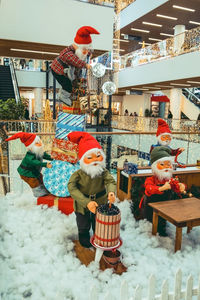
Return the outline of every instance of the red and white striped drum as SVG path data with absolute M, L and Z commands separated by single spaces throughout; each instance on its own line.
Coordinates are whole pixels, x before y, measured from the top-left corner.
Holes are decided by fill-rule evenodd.
M 101 207 L 97 209 L 96 219 L 96 223 L 94 239 L 94 243 L 98 246 L 106 248 L 114 247 L 120 244 L 120 239 L 119 241 L 120 236 L 120 227 L 121 215 L 120 210 L 118 214 L 114 215 L 108 215 L 100 213 Z

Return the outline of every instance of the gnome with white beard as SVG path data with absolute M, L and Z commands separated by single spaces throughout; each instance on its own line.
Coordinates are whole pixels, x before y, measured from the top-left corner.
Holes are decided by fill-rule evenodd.
M 74 39 L 74 43 L 66 48 L 60 52 L 59 56 L 52 61 L 51 67 L 52 73 L 55 78 L 62 87 L 62 89 L 59 97 L 61 101 L 65 103 L 66 105 L 71 106 L 72 102 L 70 97 L 72 90 L 72 83 L 75 79 L 79 79 L 80 75 L 80 71 L 84 68 L 89 69 L 92 67 L 87 63 L 87 57 L 91 57 L 92 47 L 92 43 L 91 34 L 100 34 L 97 30 L 90 26 L 84 26 L 79 28 Z
M 173 159 L 171 153 L 170 148 L 164 146 L 160 146 L 154 148 L 151 153 L 151 165 L 153 176 L 146 178 L 144 186 L 145 186 L 145 194 L 140 203 L 140 208 L 142 208 L 144 218 L 151 222 L 152 222 L 153 209 L 147 203 L 164 201 L 171 200 L 179 198 L 180 194 L 185 192 L 185 184 L 179 182 L 178 179 L 173 179 L 173 165 L 172 167 Z M 158 231 L 161 236 L 167 236 L 166 231 L 166 222 L 163 218 L 159 217 L 158 224 Z M 176 190 L 173 188 L 176 187 Z
M 151 145 L 150 153 L 156 147 L 161 146 L 165 146 L 169 148 L 170 150 L 170 155 L 175 156 L 179 153 L 183 152 L 185 150 L 184 148 L 180 148 L 174 149 L 170 148 L 170 144 L 172 139 L 172 133 L 170 129 L 168 124 L 162 119 L 159 118 L 158 121 L 158 126 L 156 135 L 157 139 L 157 144 Z
M 24 158 L 19 166 L 17 170 L 22 180 L 23 180 L 32 188 L 33 194 L 36 198 L 42 196 L 49 194 L 44 185 L 42 176 L 41 171 L 43 167 L 51 168 L 52 166 L 50 162 L 43 162 L 43 159 L 49 160 L 53 160 L 50 155 L 47 154 L 44 150 L 42 142 L 40 138 L 36 134 L 23 132 L 19 132 L 5 140 L 8 141 L 14 140 L 19 138 L 21 141 L 27 148 L 27 152 Z
M 95 218 L 96 208 L 101 205 L 108 203 L 108 199 L 112 204 L 115 200 L 116 182 L 105 166 L 105 155 L 100 145 L 96 139 L 87 132 L 72 132 L 67 135 L 69 140 L 79 145 L 79 151 L 78 155 L 80 163 L 80 170 L 76 171 L 71 177 L 68 183 L 68 189 L 74 201 L 74 211 L 75 211 L 79 237 L 79 241 L 82 246 L 89 249 L 91 247 L 90 240 L 90 236 L 89 232 L 92 225 L 93 232 L 95 229 Z

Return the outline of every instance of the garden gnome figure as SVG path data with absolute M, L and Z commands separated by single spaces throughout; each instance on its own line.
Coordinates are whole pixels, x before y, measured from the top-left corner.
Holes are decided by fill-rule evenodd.
M 90 26 L 84 26 L 79 28 L 74 39 L 74 43 L 66 48 L 60 52 L 59 56 L 52 61 L 51 67 L 52 73 L 55 78 L 62 87 L 62 89 L 59 97 L 61 101 L 65 103 L 66 105 L 71 106 L 72 104 L 71 98 L 70 98 L 72 90 L 72 83 L 75 79 L 79 79 L 82 68 L 90 69 L 92 67 L 86 62 L 87 58 L 91 56 L 92 48 L 92 43 L 91 34 L 100 34 L 97 30 Z
M 78 230 L 80 244 L 84 247 L 89 248 L 91 247 L 90 240 L 90 236 L 89 232 L 91 227 L 95 232 L 95 213 L 98 206 L 108 203 L 108 198 L 111 203 L 114 203 L 115 199 L 116 183 L 114 179 L 107 169 L 105 169 L 105 155 L 98 141 L 87 132 L 72 132 L 68 134 L 68 139 L 72 142 L 79 144 L 79 151 L 78 155 L 80 163 L 80 170 L 76 171 L 71 177 L 68 184 L 68 189 L 74 201 L 74 208 Z
M 41 171 L 42 167 L 52 168 L 51 162 L 43 162 L 43 159 L 52 160 L 52 158 L 44 151 L 42 142 L 40 138 L 36 134 L 23 132 L 18 132 L 6 140 L 7 141 L 15 140 L 19 138 L 26 147 L 27 148 L 27 152 L 24 158 L 19 166 L 17 170 L 21 178 L 32 188 L 33 194 L 36 198 L 42 196 L 49 194 L 49 193 L 44 186 Z
M 158 126 L 156 135 L 157 139 L 157 144 L 153 145 L 151 145 L 150 154 L 153 149 L 154 148 L 158 146 L 165 146 L 169 147 L 170 151 L 170 155 L 175 156 L 176 156 L 178 152 L 180 153 L 184 151 L 186 149 L 182 148 L 172 149 L 171 150 L 170 145 L 172 138 L 172 134 L 170 129 L 167 123 L 162 119 L 158 119 Z
M 171 153 L 170 148 L 164 146 L 160 146 L 154 148 L 151 153 L 151 165 L 153 176 L 146 178 L 144 186 L 145 186 L 145 195 L 142 199 L 140 203 L 140 208 L 142 208 L 143 215 L 148 221 L 152 222 L 153 209 L 147 203 L 172 200 L 180 197 L 176 197 L 180 194 L 185 192 L 185 184 L 179 182 L 178 179 L 174 181 L 173 174 L 173 158 L 170 153 Z M 166 222 L 163 218 L 159 217 L 158 222 L 158 231 L 161 236 L 167 236 L 166 231 Z M 173 189 L 175 184 L 176 190 Z

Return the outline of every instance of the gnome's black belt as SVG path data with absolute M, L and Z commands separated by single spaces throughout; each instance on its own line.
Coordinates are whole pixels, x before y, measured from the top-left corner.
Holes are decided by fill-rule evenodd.
M 32 171 L 33 171 L 33 169 L 29 167 L 22 165 L 19 166 L 19 167 L 25 170 Z
M 59 58 L 57 58 L 57 61 L 65 68 L 69 68 L 69 65 L 65 63 Z
M 101 197 L 102 196 L 106 194 L 106 190 L 104 188 L 104 190 L 98 193 L 90 195 L 82 193 L 85 195 L 83 196 L 85 196 L 91 200 L 94 200 Z

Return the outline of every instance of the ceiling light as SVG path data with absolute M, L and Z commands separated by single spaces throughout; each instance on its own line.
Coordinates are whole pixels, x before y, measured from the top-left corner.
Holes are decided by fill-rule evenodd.
M 146 22 L 142 22 L 143 24 L 152 26 L 161 27 L 164 25 L 154 23 Z
M 196 81 L 186 81 L 189 83 L 200 84 L 200 82 Z
M 139 29 L 135 28 L 131 28 L 131 30 L 136 31 L 148 33 L 151 31 L 148 30 Z
M 147 88 L 143 88 L 137 87 L 139 88 L 131 88 L 131 90 L 150 90 Z
M 151 38 L 149 38 L 149 40 L 156 41 L 163 41 L 161 39 Z
M 188 11 L 193 12 L 195 12 L 195 9 L 192 9 L 180 6 L 177 5 L 173 5 L 173 8 L 175 8 Z
M 190 84 L 186 84 L 174 83 L 170 83 L 170 85 L 183 86 L 192 86 Z
M 49 52 L 42 51 L 30 50 L 20 49 L 10 48 L 11 51 L 25 52 L 34 53 L 46 54 L 55 55 L 59 55 L 59 53 Z
M 147 86 L 144 88 L 155 89 L 157 90 L 160 89 L 162 88 L 152 87 Z
M 200 25 L 200 23 L 198 22 L 193 21 L 189 21 L 189 23 L 193 24 Z
M 145 47 L 147 45 L 148 46 L 149 45 L 153 45 L 150 43 L 145 43 Z M 143 42 L 142 42 L 137 43 L 143 45 Z
M 165 36 L 173 37 L 175 35 L 164 33 L 160 33 L 160 35 Z
M 178 20 L 176 19 L 178 18 L 174 17 L 169 16 L 160 14 L 156 14 L 157 18 L 158 17 L 174 20 Z
M 154 85 L 157 87 L 168 87 L 172 88 L 172 86 L 164 85 Z
M 113 49 L 113 51 L 119 51 L 124 52 L 126 50 L 122 49 Z
M 129 42 L 129 40 L 119 39 L 114 39 L 116 38 L 112 39 L 115 41 L 128 42 Z

